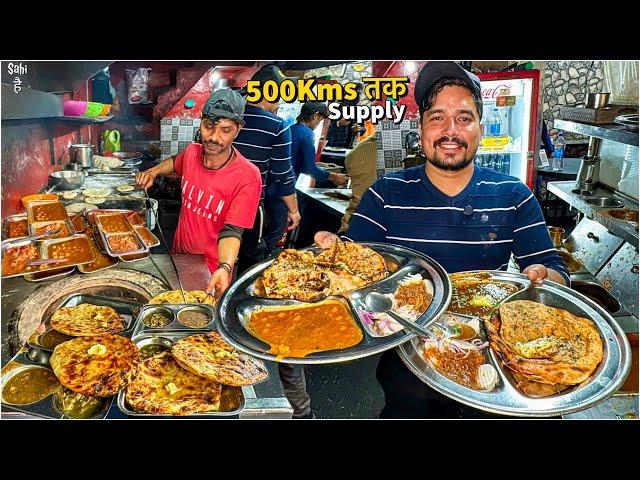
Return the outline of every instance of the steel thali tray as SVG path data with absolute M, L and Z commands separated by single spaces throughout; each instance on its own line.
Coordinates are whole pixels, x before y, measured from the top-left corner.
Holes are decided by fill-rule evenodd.
M 553 282 L 546 282 L 540 287 L 520 290 L 502 301 L 506 302 L 517 300 L 530 300 L 566 310 L 575 315 L 588 318 L 594 321 L 602 339 L 604 348 L 604 357 L 594 373 L 583 383 L 551 396 L 537 398 L 528 396 L 516 389 L 515 382 L 508 368 L 503 366 L 494 351 L 489 347 L 488 360 L 498 371 L 498 384 L 490 391 L 478 391 L 464 387 L 446 378 L 431 367 L 422 355 L 422 341 L 417 338 L 400 346 L 397 351 L 405 365 L 422 381 L 437 391 L 459 402 L 494 414 L 527 417 L 546 417 L 562 415 L 588 408 L 612 396 L 624 382 L 629 372 L 631 364 L 631 352 L 629 343 L 623 331 L 616 321 L 600 306 L 585 296 L 569 288 Z M 524 274 L 496 271 L 491 273 L 494 280 L 517 282 L 528 285 L 529 281 Z M 483 334 L 485 325 L 481 325 Z
M 168 414 L 155 414 L 138 412 L 132 409 L 128 404 L 126 400 L 126 388 L 121 390 L 117 395 L 117 405 L 121 412 L 130 417 L 153 418 L 172 418 L 176 419 L 183 418 L 212 418 L 231 417 L 239 415 L 245 406 L 245 391 L 250 391 L 251 387 L 233 387 L 222 384 L 222 389 L 220 410 L 208 412 L 198 413 L 182 416 L 175 416 Z M 139 349 L 149 344 L 158 344 L 170 348 L 174 343 L 183 338 L 192 335 L 202 334 L 208 332 L 196 331 L 183 331 L 167 331 L 154 333 L 147 331 L 136 334 L 131 338 Z
M 226 341 L 239 350 L 263 360 L 297 364 L 321 364 L 348 361 L 373 355 L 398 346 L 412 339 L 416 336 L 403 330 L 388 336 L 382 336 L 375 334 L 360 316 L 359 308 L 364 306 L 364 299 L 369 292 L 394 293 L 399 281 L 409 274 L 420 274 L 433 283 L 434 293 L 432 301 L 427 310 L 417 319 L 417 323 L 424 326 L 434 322 L 446 309 L 451 299 L 452 289 L 450 280 L 445 270 L 433 259 L 414 250 L 395 245 L 376 243 L 361 243 L 365 246 L 371 248 L 383 256 L 391 273 L 388 277 L 378 282 L 346 294 L 342 297 L 328 297 L 328 299 L 337 299 L 344 303 L 362 332 L 363 338 L 359 343 L 351 347 L 314 353 L 304 357 L 280 357 L 267 352 L 271 349 L 268 344 L 251 335 L 245 327 L 253 311 L 261 307 L 270 306 L 308 305 L 308 303 L 295 300 L 266 298 L 254 295 L 252 287 L 263 271 L 271 265 L 273 259 L 261 263 L 248 270 L 230 286 L 216 304 L 216 322 L 218 331 Z M 320 248 L 312 247 L 312 251 L 319 252 Z

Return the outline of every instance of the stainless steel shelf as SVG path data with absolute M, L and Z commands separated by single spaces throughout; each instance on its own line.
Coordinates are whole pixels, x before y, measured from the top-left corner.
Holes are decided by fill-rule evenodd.
M 609 190 L 599 187 L 595 188 L 593 196 L 589 197 L 583 197 L 570 191 L 575 188 L 576 181 L 565 181 L 563 182 L 549 182 L 548 187 L 549 191 L 569 204 L 590 218 L 606 227 L 612 233 L 630 243 L 637 249 L 639 234 L 636 230 L 634 224 L 616 219 L 605 214 L 610 208 L 602 208 L 587 203 L 587 198 L 602 197 L 602 196 L 615 198 L 623 202 L 625 207 L 636 210 L 638 209 L 638 203 L 634 202 L 623 196 L 614 193 Z
M 554 127 L 566 131 L 613 141 L 634 146 L 638 146 L 639 136 L 638 132 L 633 132 L 626 130 L 624 126 L 615 124 L 605 125 L 592 125 L 568 120 L 556 119 L 554 122 Z

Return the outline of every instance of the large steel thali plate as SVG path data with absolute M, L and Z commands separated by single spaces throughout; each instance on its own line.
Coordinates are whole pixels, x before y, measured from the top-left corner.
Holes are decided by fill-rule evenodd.
M 446 378 L 431 367 L 422 355 L 422 341 L 417 338 L 400 346 L 397 351 L 405 365 L 422 381 L 438 392 L 462 403 L 494 414 L 527 417 L 546 417 L 562 415 L 582 410 L 591 407 L 613 395 L 622 385 L 629 373 L 631 365 L 631 349 L 625 334 L 616 321 L 600 306 L 585 296 L 569 288 L 553 282 L 545 282 L 541 287 L 519 290 L 502 301 L 506 302 L 517 300 L 532 300 L 549 306 L 566 310 L 573 314 L 593 320 L 602 338 L 604 349 L 604 358 L 593 374 L 584 382 L 552 396 L 536 398 L 528 396 L 516 389 L 515 382 L 508 368 L 503 366 L 494 351 L 489 347 L 488 361 L 498 370 L 499 382 L 492 391 L 478 391 L 464 387 Z M 529 282 L 525 274 L 493 271 L 492 278 L 497 281 L 514 281 L 528 286 Z M 484 324 L 481 332 L 484 336 Z
M 450 280 L 445 270 L 433 259 L 417 251 L 396 245 L 376 243 L 361 243 L 365 246 L 371 248 L 383 256 L 391 273 L 387 278 L 339 297 L 327 297 L 342 301 L 350 312 L 358 327 L 362 330 L 363 338 L 358 344 L 348 348 L 313 353 L 305 357 L 279 357 L 268 352 L 270 348 L 268 344 L 251 335 L 246 328 L 252 312 L 260 307 L 273 306 L 304 305 L 308 303 L 295 300 L 277 299 L 259 297 L 254 294 L 252 287 L 263 271 L 271 265 L 273 259 L 258 264 L 246 272 L 231 285 L 216 304 L 216 322 L 218 330 L 225 340 L 239 350 L 263 360 L 297 364 L 322 364 L 348 361 L 373 355 L 398 346 L 412 339 L 416 336 L 403 330 L 388 336 L 379 336 L 370 331 L 358 313 L 358 307 L 364 306 L 364 299 L 369 292 L 393 293 L 399 281 L 409 274 L 419 274 L 433 282 L 434 296 L 428 308 L 415 322 L 425 327 L 435 321 L 446 309 L 451 299 L 452 289 Z M 315 253 L 322 250 L 317 247 L 310 247 Z

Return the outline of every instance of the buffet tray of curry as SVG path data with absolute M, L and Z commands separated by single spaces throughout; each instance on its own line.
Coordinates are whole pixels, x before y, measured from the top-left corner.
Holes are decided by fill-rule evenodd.
M 389 335 L 382 335 L 373 328 L 365 309 L 367 294 L 374 291 L 397 296 L 395 305 L 408 311 L 412 320 L 423 326 L 435 321 L 446 309 L 451 299 L 451 283 L 445 271 L 436 261 L 414 250 L 395 245 L 374 243 L 336 242 L 327 248 L 313 247 L 302 250 L 285 249 L 277 258 L 260 263 L 246 272 L 230 286 L 216 304 L 216 322 L 218 330 L 225 340 L 239 350 L 264 360 L 298 364 L 318 364 L 342 362 L 370 356 L 398 346 L 412 339 L 415 335 L 401 329 Z
M 29 237 L 21 239 L 3 241 L 1 245 L 2 267 L 2 278 L 8 278 L 69 267 L 90 263 L 96 259 L 96 255 L 87 236 L 83 234 L 76 234 L 65 238 L 33 239 Z
M 430 326 L 432 334 L 426 338 L 413 338 L 398 349 L 401 359 L 419 379 L 437 391 L 459 402 L 494 414 L 527 417 L 547 417 L 563 415 L 589 408 L 613 395 L 622 385 L 629 373 L 631 364 L 630 345 L 621 327 L 601 306 L 579 293 L 555 282 L 546 281 L 539 285 L 532 285 L 525 274 L 497 271 L 474 271 L 452 274 L 453 299 L 446 314 Z

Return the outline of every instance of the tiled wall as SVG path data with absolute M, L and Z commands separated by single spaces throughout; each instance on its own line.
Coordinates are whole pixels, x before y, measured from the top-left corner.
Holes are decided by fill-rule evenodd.
M 193 141 L 195 134 L 199 128 L 201 120 L 188 118 L 175 118 L 163 118 L 160 125 L 161 131 L 160 137 L 161 155 L 161 159 L 176 155 L 180 152 Z
M 399 124 L 395 124 L 391 121 L 383 121 L 378 123 L 376 127 L 377 149 L 377 164 L 376 169 L 378 179 L 385 174 L 398 171 L 404 169 L 403 160 L 407 154 L 404 148 L 404 140 L 407 134 L 411 131 L 419 133 L 418 118 L 406 119 Z

